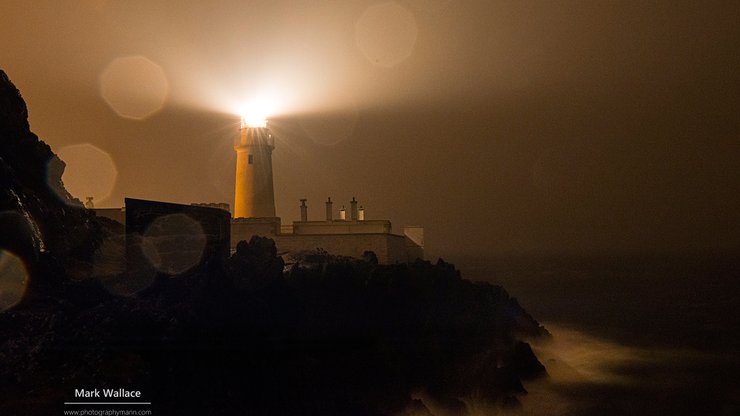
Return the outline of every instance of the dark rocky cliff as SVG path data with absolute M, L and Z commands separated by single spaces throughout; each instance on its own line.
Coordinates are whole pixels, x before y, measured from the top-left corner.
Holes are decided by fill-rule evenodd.
M 65 190 L 61 180 L 65 165 L 51 150 L 49 146 L 30 131 L 26 105 L 19 92 L 8 78 L 4 71 L 0 71 L 0 248 L 11 251 L 24 260 L 31 274 L 27 296 L 35 296 L 40 292 L 59 290 L 64 276 L 64 267 L 70 262 L 89 258 L 96 246 L 96 234 L 98 227 L 91 215 L 78 200 L 74 200 Z
M 450 414 L 467 414 L 463 398 L 475 397 L 497 408 L 518 406 L 517 397 L 526 393 L 522 380 L 547 374 L 524 340 L 549 335 L 502 287 L 464 280 L 453 266 L 442 261 L 385 266 L 369 261 L 337 257 L 320 252 L 301 255 L 287 272 L 271 240 L 257 237 L 241 243 L 222 269 L 196 269 L 174 276 L 159 272 L 150 286 L 129 297 L 107 292 L 97 275 L 77 266 L 93 255 L 100 255 L 116 233 L 68 197 L 59 179 L 64 165 L 29 129 L 25 103 L 4 74 L 0 72 L 0 170 L 1 248 L 22 258 L 31 272 L 30 294 L 19 305 L 0 313 L 0 413 L 4 415 L 32 415 L 61 414 L 63 402 L 72 399 L 75 388 L 125 388 L 142 390 L 144 400 L 151 401 L 154 414 L 369 415 L 430 414 L 419 397 L 429 398 Z M 117 270 L 99 273 L 126 286 L 126 274 Z

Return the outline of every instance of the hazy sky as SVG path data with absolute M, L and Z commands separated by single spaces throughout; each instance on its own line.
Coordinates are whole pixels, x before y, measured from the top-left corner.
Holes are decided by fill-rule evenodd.
M 299 198 L 308 198 L 310 219 L 322 219 L 326 197 L 331 195 L 337 209 L 354 196 L 366 207 L 368 218 L 390 218 L 398 232 L 403 225 L 424 225 L 430 256 L 522 252 L 560 252 L 737 250 L 740 246 L 740 50 L 740 2 L 553 1 L 478 1 L 413 0 L 390 2 L 354 1 L 3 1 L 0 5 L 0 63 L 28 102 L 32 130 L 87 177 L 66 179 L 79 198 L 94 194 L 99 206 L 121 206 L 125 196 L 186 203 L 204 201 L 233 203 L 234 165 L 233 139 L 238 133 L 238 107 L 268 107 L 278 146 L 273 154 L 277 212 L 286 223 L 299 218 Z

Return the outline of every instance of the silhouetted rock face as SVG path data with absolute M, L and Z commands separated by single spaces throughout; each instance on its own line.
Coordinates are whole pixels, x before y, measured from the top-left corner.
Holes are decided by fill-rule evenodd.
M 131 388 L 143 391 L 142 399 L 153 403 L 154 414 L 362 415 L 435 414 L 427 404 L 451 414 L 465 414 L 465 400 L 474 397 L 498 408 L 517 408 L 517 396 L 526 393 L 521 380 L 546 374 L 524 339 L 548 335 L 500 286 L 465 281 L 451 263 L 418 261 L 412 264 L 380 265 L 369 255 L 363 260 L 332 256 L 325 252 L 305 253 L 286 272 L 272 240 L 260 237 L 241 242 L 223 269 L 197 267 L 175 277 L 160 272 L 148 288 L 129 298 L 107 292 L 111 279 L 126 279 L 126 274 L 106 271 L 104 283 L 94 277 L 73 284 L 68 269 L 49 267 L 85 257 L 75 251 L 92 249 L 98 239 L 115 240 L 119 231 L 101 221 L 103 231 L 85 211 L 62 203 L 49 188 L 43 174 L 28 172 L 23 162 L 42 170 L 53 155 L 28 129 L 23 101 L 2 73 L 2 146 L 0 204 L 11 215 L 24 220 L 7 226 L 29 233 L 22 252 L 28 264 L 36 265 L 39 279 L 58 278 L 60 290 L 47 290 L 43 301 L 27 302 L 0 314 L 0 414 L 48 415 L 62 413 L 62 403 L 74 398 L 75 388 Z M 38 237 L 29 221 L 39 226 L 43 239 Z M 9 249 L 11 238 L 3 241 Z
M 52 412 L 80 386 L 132 386 L 143 391 L 160 414 L 271 414 L 370 415 L 425 414 L 424 401 L 453 414 L 466 414 L 464 399 L 476 398 L 498 408 L 518 407 L 517 396 L 527 393 L 520 380 L 545 375 L 545 370 L 517 333 L 534 338 L 548 335 L 501 287 L 463 280 L 451 264 L 422 262 L 387 266 L 325 254 L 311 256 L 310 262 L 298 261 L 288 273 L 281 273 L 282 261 L 276 254 L 270 240 L 257 237 L 242 243 L 223 274 L 203 270 L 175 278 L 162 275 L 153 286 L 136 297 L 125 298 L 109 295 L 93 279 L 53 305 L 17 309 L 0 315 L 0 372 L 0 379 L 10 388 L 0 394 L 0 408 L 34 415 Z M 207 278 L 197 273 L 212 273 Z
M 1 69 L 0 72 L 0 248 L 8 250 L 23 258 L 32 274 L 31 290 L 47 291 L 62 284 L 62 269 L 68 262 L 83 261 L 91 255 L 95 248 L 95 233 L 97 228 L 90 213 L 83 209 L 79 201 L 73 200 L 64 188 L 61 181 L 64 165 L 44 142 L 29 130 L 27 107 L 19 92 Z

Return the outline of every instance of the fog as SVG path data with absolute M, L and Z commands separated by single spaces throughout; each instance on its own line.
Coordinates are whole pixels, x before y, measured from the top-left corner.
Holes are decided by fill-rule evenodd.
M 277 141 L 273 159 L 277 214 L 287 223 L 298 218 L 299 198 L 308 198 L 309 219 L 320 219 L 327 195 L 339 206 L 356 196 L 370 219 L 391 219 L 397 232 L 403 224 L 425 226 L 426 256 L 454 261 L 467 278 L 501 283 L 530 313 L 553 329 L 553 344 L 538 347 L 552 378 L 532 386 L 523 411 L 531 414 L 738 413 L 738 281 L 736 255 L 740 246 L 740 177 L 737 173 L 740 92 L 738 3 L 719 1 L 680 3 L 654 2 L 526 1 L 461 2 L 438 0 L 319 2 L 269 1 L 182 2 L 81 0 L 29 2 L 5 0 L 0 7 L 0 63 L 27 101 L 31 129 L 68 163 L 64 184 L 81 201 L 92 195 L 97 207 L 120 207 L 125 197 L 177 202 L 233 202 L 235 154 L 232 147 L 241 111 L 265 111 Z
M 735 251 L 740 244 L 737 161 L 738 72 L 736 6 L 725 2 L 682 4 L 559 1 L 463 3 L 443 0 L 326 2 L 125 2 L 82 0 L 61 3 L 4 1 L 0 34 L 5 40 L 0 62 L 28 101 L 32 128 L 57 151 L 66 146 L 90 144 L 109 154 L 119 173 L 110 192 L 76 191 L 79 199 L 92 195 L 99 206 L 120 207 L 125 196 L 180 202 L 233 202 L 234 156 L 231 144 L 238 128 L 238 111 L 255 106 L 268 113 L 279 143 L 274 155 L 277 212 L 287 223 L 298 217 L 298 199 L 308 197 L 310 218 L 319 218 L 315 209 L 329 196 L 339 203 L 357 196 L 371 218 L 391 219 L 397 228 L 405 224 L 426 226 L 429 256 L 547 252 L 662 252 Z M 68 174 L 64 181 L 72 188 L 85 182 Z

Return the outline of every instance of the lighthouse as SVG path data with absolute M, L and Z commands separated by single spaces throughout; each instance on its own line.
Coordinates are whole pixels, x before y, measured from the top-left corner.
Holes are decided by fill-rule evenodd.
M 275 210 L 271 155 L 274 148 L 274 139 L 271 132 L 267 127 L 267 123 L 265 119 L 253 120 L 242 118 L 240 125 L 240 135 L 234 146 L 237 155 L 234 212 L 234 218 L 275 217 Z

